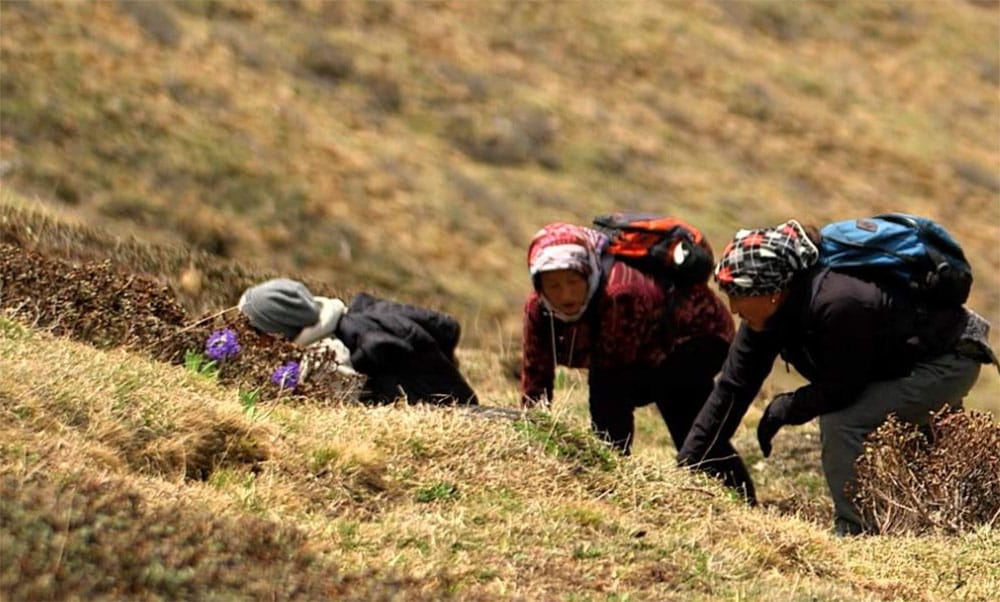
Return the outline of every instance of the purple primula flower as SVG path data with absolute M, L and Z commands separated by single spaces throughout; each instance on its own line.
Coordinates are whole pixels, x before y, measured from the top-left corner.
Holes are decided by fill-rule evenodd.
M 273 373 L 271 377 L 271 381 L 279 386 L 280 389 L 293 389 L 299 384 L 300 368 L 299 363 L 295 361 L 290 361 L 278 367 Z
M 236 333 L 232 330 L 228 328 L 215 331 L 208 337 L 205 348 L 206 355 L 212 360 L 221 361 L 235 356 L 240 353 L 241 347 L 238 342 Z

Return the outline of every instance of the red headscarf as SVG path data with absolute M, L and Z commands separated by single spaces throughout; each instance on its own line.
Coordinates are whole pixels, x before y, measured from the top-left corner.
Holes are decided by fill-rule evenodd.
M 528 268 L 536 290 L 540 291 L 540 281 L 539 276 L 542 272 L 560 270 L 573 270 L 585 277 L 588 282 L 588 292 L 585 302 L 578 313 L 571 316 L 562 313 L 555 309 L 542 294 L 541 299 L 551 313 L 560 320 L 570 322 L 580 319 L 601 283 L 601 270 L 600 257 L 609 242 L 607 236 L 593 229 L 565 223 L 553 223 L 544 227 L 534 235 L 528 251 Z

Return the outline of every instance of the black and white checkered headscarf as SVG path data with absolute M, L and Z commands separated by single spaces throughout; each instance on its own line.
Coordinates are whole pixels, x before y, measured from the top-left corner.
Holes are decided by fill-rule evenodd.
M 790 220 L 773 228 L 738 231 L 733 239 L 725 248 L 715 270 L 715 280 L 727 295 L 745 297 L 770 295 L 784 290 L 795 274 L 812 266 L 818 260 L 819 252 L 799 222 Z

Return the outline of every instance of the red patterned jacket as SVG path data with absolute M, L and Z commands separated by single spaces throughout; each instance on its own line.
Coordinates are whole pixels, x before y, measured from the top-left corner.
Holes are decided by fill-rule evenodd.
M 679 344 L 696 337 L 716 336 L 730 343 L 734 336 L 734 322 L 724 303 L 706 284 L 696 285 L 682 294 L 668 293 L 651 278 L 638 270 L 615 261 L 603 289 L 585 315 L 574 323 L 563 322 L 549 315 L 537 291 L 531 293 L 524 307 L 521 384 L 522 400 L 525 405 L 551 401 L 556 364 L 577 368 L 600 369 L 631 366 L 657 367 L 663 364 Z M 596 363 L 592 366 L 594 330 L 596 324 L 600 325 Z

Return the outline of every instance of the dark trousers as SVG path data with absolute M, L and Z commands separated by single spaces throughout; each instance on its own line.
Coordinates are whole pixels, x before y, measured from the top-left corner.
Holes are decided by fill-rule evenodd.
M 591 422 L 593 430 L 625 455 L 629 454 L 634 433 L 634 408 L 655 403 L 667 427 L 675 446 L 682 445 L 694 421 L 713 388 L 714 380 L 728 352 L 728 343 L 715 337 L 702 337 L 687 341 L 676 348 L 666 363 L 658 368 L 640 367 L 620 367 L 590 371 L 589 377 Z M 752 504 L 756 501 L 754 485 L 745 465 L 736 450 L 728 440 L 716 443 L 701 461 L 701 469 L 722 479 L 726 485 L 738 491 Z

